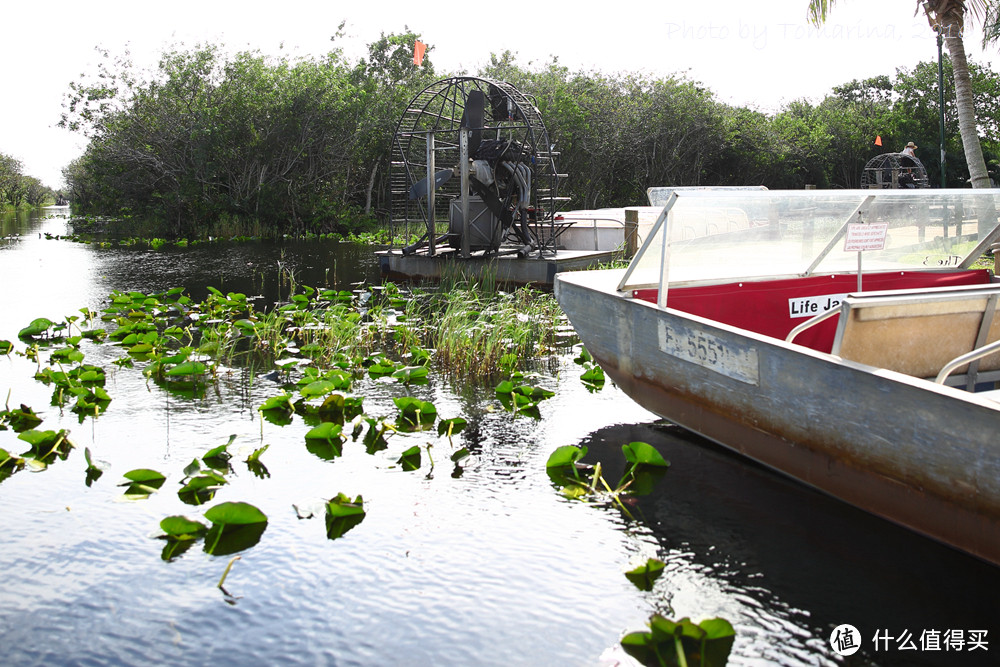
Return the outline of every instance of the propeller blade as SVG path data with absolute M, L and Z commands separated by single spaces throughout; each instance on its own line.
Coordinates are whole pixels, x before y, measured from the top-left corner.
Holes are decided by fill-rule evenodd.
M 413 184 L 410 189 L 407 197 L 412 200 L 421 198 L 428 194 L 428 178 L 425 178 Z M 453 170 L 447 169 L 438 171 L 434 175 L 434 189 L 436 190 L 453 177 Z
M 475 156 L 482 139 L 482 130 L 484 123 L 486 97 L 482 91 L 478 90 L 473 90 L 468 95 L 462 117 L 460 123 L 460 127 L 470 128 L 469 145 L 469 154 L 470 158 Z

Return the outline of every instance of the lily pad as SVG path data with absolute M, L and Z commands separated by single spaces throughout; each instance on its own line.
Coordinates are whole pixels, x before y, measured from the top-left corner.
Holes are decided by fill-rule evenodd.
M 468 423 L 464 418 L 456 417 L 457 418 L 443 419 L 438 422 L 438 435 L 445 435 L 449 438 L 465 429 Z
M 49 329 L 53 327 L 54 323 L 50 320 L 46 318 L 36 318 L 27 326 L 20 330 L 18 334 L 18 338 L 34 338 L 44 335 Z
M 3 430 L 5 424 L 9 424 L 12 430 L 19 433 L 32 429 L 41 424 L 42 420 L 33 410 L 31 407 L 22 404 L 19 409 L 0 411 L 0 430 Z
M 204 471 L 203 474 L 192 476 L 178 491 L 178 497 L 185 503 L 191 505 L 201 505 L 213 499 L 217 490 L 227 483 L 225 477 L 213 471 Z
M 655 448 L 644 442 L 633 442 L 622 446 L 622 450 L 625 457 L 634 467 L 640 465 L 666 468 L 670 465 Z
M 127 481 L 119 486 L 126 486 L 125 495 L 131 498 L 146 498 L 160 488 L 166 480 L 165 476 L 157 471 L 149 469 L 135 469 L 125 473 L 124 476 Z
M 422 460 L 420 446 L 414 445 L 403 452 L 397 462 L 405 471 L 411 471 L 418 470 L 421 466 Z
M 225 502 L 211 508 L 205 512 L 205 517 L 214 524 L 205 537 L 205 552 L 214 555 L 226 555 L 247 549 L 258 543 L 267 525 L 267 516 L 254 506 L 243 502 Z
M 433 424 L 437 417 L 437 409 L 433 404 L 413 397 L 406 396 L 402 397 L 397 397 L 392 400 L 400 411 L 400 423 L 405 427 L 416 429 L 426 427 Z
M 561 468 L 574 465 L 585 456 L 588 450 L 585 446 L 581 447 L 572 445 L 565 445 L 559 447 L 551 453 L 546 463 L 546 468 Z
M 198 361 L 186 361 L 173 367 L 164 374 L 169 377 L 188 376 L 200 376 L 205 374 L 209 370 L 205 363 Z
M 631 570 L 625 572 L 625 576 L 639 589 L 645 591 L 651 591 L 655 582 L 663 573 L 665 566 L 664 562 L 654 558 L 650 558 L 643 564 Z
M 325 520 L 328 539 L 336 539 L 340 537 L 364 520 L 366 513 L 364 509 L 362 496 L 358 495 L 353 501 L 343 493 L 339 494 L 327 502 Z
M 645 665 L 698 665 L 702 667 L 720 667 L 726 665 L 735 637 L 735 632 L 730 622 L 720 618 L 708 619 L 696 625 L 686 617 L 676 622 L 655 613 L 648 623 L 650 630 L 630 633 L 621 639 L 621 644 L 626 653 Z
M 346 439 L 340 424 L 329 422 L 323 422 L 305 434 L 307 448 L 310 452 L 325 460 L 331 460 L 341 455 L 343 443 Z
M 160 527 L 165 534 L 165 539 L 181 541 L 193 540 L 204 535 L 207 531 L 208 527 L 202 523 L 188 518 L 184 516 L 175 515 L 164 518 L 160 523 Z

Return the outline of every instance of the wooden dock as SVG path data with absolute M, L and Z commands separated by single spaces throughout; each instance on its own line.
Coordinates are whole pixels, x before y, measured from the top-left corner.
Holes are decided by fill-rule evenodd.
M 593 268 L 610 262 L 619 257 L 620 253 L 609 251 L 560 250 L 556 254 L 539 257 L 535 254 L 526 258 L 519 258 L 515 255 L 476 255 L 463 259 L 459 257 L 457 252 L 441 252 L 433 256 L 422 254 L 404 255 L 399 249 L 376 252 L 383 277 L 393 280 L 424 281 L 438 282 L 443 276 L 462 274 L 472 277 L 488 277 L 504 284 L 521 285 L 549 288 L 553 286 L 556 273 Z

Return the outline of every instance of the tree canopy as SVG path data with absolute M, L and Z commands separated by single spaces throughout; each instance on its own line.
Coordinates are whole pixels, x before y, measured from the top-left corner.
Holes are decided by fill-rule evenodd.
M 229 55 L 218 45 L 168 49 L 153 72 L 139 72 L 125 56 L 111 57 L 90 77 L 71 85 L 61 124 L 90 138 L 86 152 L 63 171 L 74 203 L 81 212 L 150 217 L 162 221 L 175 234 L 194 234 L 222 218 L 255 222 L 276 233 L 345 231 L 387 209 L 389 148 L 393 133 L 406 104 L 430 83 L 447 76 L 435 73 L 430 48 L 422 66 L 414 66 L 412 52 L 417 33 L 388 34 L 369 45 L 367 56 L 351 62 L 336 48 L 320 58 L 272 58 L 250 50 Z M 647 187 L 659 185 L 765 185 L 770 188 L 858 187 L 865 162 L 878 153 L 899 150 L 910 139 L 925 147 L 937 145 L 937 63 L 922 63 L 868 80 L 846 82 L 818 103 L 793 101 L 774 113 L 723 104 L 710 90 L 683 75 L 659 76 L 631 73 L 573 72 L 554 59 L 540 67 L 524 66 L 509 52 L 494 55 L 476 75 L 509 82 L 534 99 L 558 152 L 558 170 L 569 175 L 560 192 L 571 197 L 568 208 L 642 204 Z M 1000 76 L 973 63 L 970 67 L 986 153 L 995 164 L 998 155 L 996 95 L 1000 92 Z M 950 141 L 958 148 L 954 86 L 945 87 Z M 967 176 L 955 152 L 947 171 L 958 187 Z M 921 156 L 931 173 L 939 169 L 939 159 L 930 150 Z M 873 145 L 879 135 L 885 148 Z

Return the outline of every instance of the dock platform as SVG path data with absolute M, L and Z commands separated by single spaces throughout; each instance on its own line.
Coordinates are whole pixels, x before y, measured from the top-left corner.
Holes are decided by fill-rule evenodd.
M 465 259 L 460 258 L 458 252 L 440 252 L 434 256 L 423 254 L 405 255 L 398 249 L 376 252 L 383 277 L 394 280 L 425 281 L 439 281 L 443 276 L 461 272 L 474 277 L 490 276 L 500 283 L 550 288 L 554 285 L 555 275 L 559 272 L 593 268 L 610 262 L 619 257 L 621 253 L 612 251 L 561 250 L 551 256 L 519 258 L 515 255 L 474 255 Z

